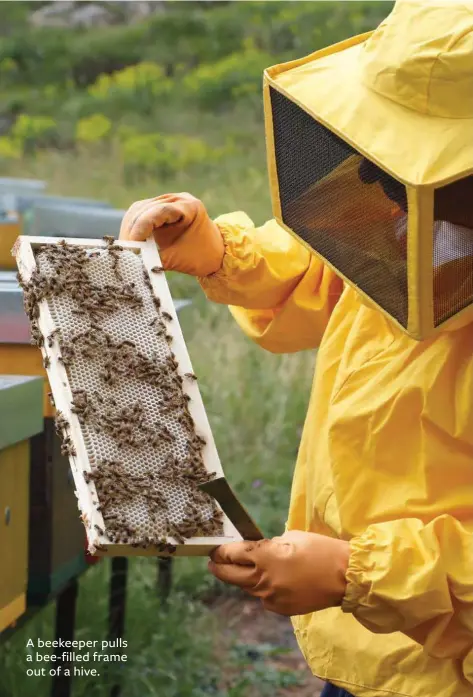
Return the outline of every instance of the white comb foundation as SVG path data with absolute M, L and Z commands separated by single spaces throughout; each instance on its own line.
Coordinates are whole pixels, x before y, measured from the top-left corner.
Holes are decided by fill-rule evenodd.
M 198 485 L 223 474 L 201 396 L 154 241 L 115 243 L 113 239 L 85 240 L 21 236 L 14 248 L 34 343 L 41 349 L 56 412 L 56 427 L 72 469 L 80 513 L 87 532 L 90 553 L 102 555 L 205 555 L 222 543 L 242 539 L 213 498 L 201 491 Z

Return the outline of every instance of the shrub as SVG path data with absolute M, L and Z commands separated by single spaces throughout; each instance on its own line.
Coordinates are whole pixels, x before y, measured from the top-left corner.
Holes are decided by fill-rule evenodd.
M 43 28 L 26 28 L 7 37 L 0 37 L 0 62 L 7 58 L 13 61 L 20 82 L 38 86 L 48 83 L 55 83 L 62 84 L 71 74 L 71 47 L 68 33 L 57 29 Z
M 112 127 L 112 121 L 102 114 L 97 113 L 91 116 L 79 120 L 76 126 L 75 135 L 77 141 L 84 143 L 95 143 L 104 139 L 110 135 Z
M 124 25 L 112 27 L 103 27 L 76 33 L 73 37 L 69 48 L 67 49 L 71 56 L 71 64 L 70 75 L 77 87 L 85 88 L 94 83 L 102 73 L 110 74 L 137 63 L 143 59 L 143 53 L 148 41 L 148 28 L 146 22 L 133 25 Z
M 261 89 L 263 70 L 274 61 L 268 54 L 250 47 L 242 52 L 233 54 L 214 64 L 205 64 L 198 67 L 187 75 L 183 81 L 185 87 L 203 108 L 212 109 L 225 104 L 240 96 L 244 93 L 251 93 Z
M 23 148 L 21 142 L 17 139 L 5 136 L 0 137 L 0 161 L 3 159 L 8 160 L 13 160 L 11 159 L 19 160 L 23 155 Z
M 224 146 L 215 149 L 201 139 L 182 135 L 164 135 L 156 133 L 139 134 L 134 132 L 129 127 L 122 127 L 117 130 L 117 135 L 121 143 L 121 152 L 126 176 L 128 180 L 137 180 L 150 175 L 159 175 L 165 178 L 180 170 L 190 168 L 198 165 L 200 169 L 219 160 L 233 150 L 233 146 L 230 141 Z
M 138 110 L 143 113 L 148 114 L 152 112 L 160 98 L 169 93 L 172 88 L 172 81 L 166 78 L 163 68 L 155 63 L 143 62 L 126 68 L 110 75 L 106 74 L 101 75 L 94 84 L 88 88 L 88 94 L 99 103 L 106 107 L 123 111 Z
M 170 166 L 168 156 L 163 147 L 163 138 L 158 134 L 134 134 L 124 138 L 121 149 L 125 169 L 125 173 L 128 179 L 133 178 L 140 178 L 142 174 L 160 171 L 166 173 Z
M 3 85 L 9 85 L 14 83 L 18 73 L 17 66 L 14 60 L 10 57 L 4 57 L 0 62 L 0 79 Z
M 56 123 L 52 118 L 45 116 L 30 116 L 27 114 L 20 114 L 11 130 L 12 138 L 22 144 L 26 153 L 32 152 L 38 148 L 48 146 L 54 144 L 54 138 L 57 128 Z

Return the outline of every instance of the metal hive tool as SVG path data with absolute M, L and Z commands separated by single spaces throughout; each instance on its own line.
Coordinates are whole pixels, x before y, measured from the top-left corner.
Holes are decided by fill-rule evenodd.
M 112 237 L 102 241 L 21 236 L 14 249 L 33 339 L 41 349 L 57 412 L 56 427 L 72 469 L 81 517 L 86 527 L 90 553 L 113 556 L 159 554 L 204 555 L 217 545 L 242 538 L 213 498 L 200 489 L 199 485 L 223 474 L 198 387 L 154 241 L 115 244 Z

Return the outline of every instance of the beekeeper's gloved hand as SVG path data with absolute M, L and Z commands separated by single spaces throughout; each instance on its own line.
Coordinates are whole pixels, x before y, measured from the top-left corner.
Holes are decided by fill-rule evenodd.
M 222 545 L 212 552 L 209 570 L 220 580 L 238 586 L 251 595 L 260 598 L 265 608 L 279 614 L 292 616 L 305 614 L 341 605 L 345 593 L 346 585 L 345 575 L 348 567 L 349 553 L 349 546 L 347 542 L 313 533 L 298 531 L 289 531 L 282 536 L 255 542 L 239 542 Z
M 204 277 L 212 274 L 219 270 L 222 264 L 224 253 L 224 245 L 222 236 L 218 227 L 210 218 L 202 202 L 188 193 L 168 194 L 136 202 L 129 208 L 123 219 L 120 231 L 119 240 L 142 241 L 153 235 L 158 246 L 163 266 L 166 270 L 173 270 L 199 277 Z

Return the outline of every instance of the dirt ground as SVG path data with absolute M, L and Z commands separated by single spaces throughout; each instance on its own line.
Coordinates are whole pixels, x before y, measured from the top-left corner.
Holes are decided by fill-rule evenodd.
M 324 684 L 322 681 L 313 676 L 301 654 L 296 641 L 290 619 L 264 610 L 259 601 L 240 597 L 236 598 L 229 598 L 221 598 L 212 603 L 213 608 L 218 614 L 222 621 L 222 631 L 228 636 L 237 641 L 251 652 L 252 646 L 257 650 L 259 646 L 270 645 L 281 647 L 285 650 L 265 659 L 267 666 L 270 662 L 275 669 L 288 669 L 299 672 L 303 683 L 296 686 L 279 688 L 273 693 L 275 697 L 319 697 Z

